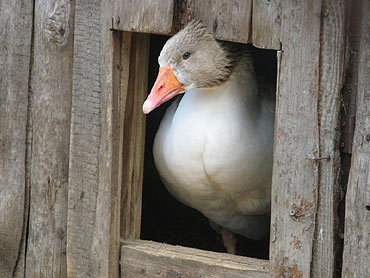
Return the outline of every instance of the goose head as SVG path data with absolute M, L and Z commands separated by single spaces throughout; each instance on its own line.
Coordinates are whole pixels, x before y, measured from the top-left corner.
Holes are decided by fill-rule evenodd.
M 143 112 L 147 114 L 163 103 L 169 100 L 180 93 L 183 93 L 189 90 L 197 88 L 209 88 L 217 86 L 228 80 L 232 72 L 233 61 L 230 57 L 229 52 L 220 44 L 216 41 L 210 32 L 202 22 L 198 20 L 193 20 L 183 29 L 167 41 L 162 50 L 158 59 L 159 65 L 159 73 L 150 93 L 143 105 Z

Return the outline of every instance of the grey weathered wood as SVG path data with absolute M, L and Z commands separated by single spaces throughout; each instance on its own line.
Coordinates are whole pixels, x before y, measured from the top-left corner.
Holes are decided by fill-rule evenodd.
M 338 208 L 340 196 L 339 174 L 340 172 L 340 144 L 339 132 L 340 128 L 339 119 L 341 90 L 344 82 L 344 70 L 345 34 L 346 13 L 345 11 L 346 1 L 330 0 L 323 0 L 322 5 L 322 12 L 320 62 L 319 109 L 319 132 L 320 148 L 319 161 L 320 165 L 319 172 L 318 199 L 318 207 L 317 211 L 315 233 L 313 247 L 311 277 L 334 277 L 336 269 L 336 260 L 338 245 L 339 238 L 338 231 Z
M 217 39 L 231 41 L 248 43 L 251 39 L 250 32 L 252 16 L 252 0 L 234 0 L 230 1 L 220 0 L 207 0 L 203 1 L 183 0 L 175 0 L 175 14 L 173 31 L 177 31 L 185 26 L 187 22 L 194 18 L 202 20 L 214 34 Z
M 234 0 L 230 1 L 226 0 L 208 0 L 204 1 L 194 1 L 194 16 L 197 18 L 202 20 L 207 26 L 211 28 L 216 39 L 245 43 L 250 42 L 250 30 L 252 17 L 252 0 Z
M 74 52 L 73 59 L 73 79 L 71 133 L 68 196 L 67 244 L 68 277 L 97 277 L 96 268 L 102 258 L 94 256 L 92 246 L 96 232 L 97 204 L 97 197 L 99 189 L 99 160 L 99 150 L 101 138 L 101 121 L 100 80 L 101 48 L 100 1 L 76 0 L 75 6 Z
M 121 33 L 114 31 L 110 31 L 111 25 L 111 17 L 114 6 L 114 0 L 106 0 L 101 2 L 101 51 L 102 55 L 101 60 L 101 120 L 102 124 L 101 129 L 101 140 L 99 150 L 99 183 L 97 197 L 94 238 L 92 244 L 93 259 L 96 263 L 94 271 L 95 277 L 111 277 L 118 278 L 119 274 L 119 252 L 120 230 L 120 207 L 121 187 L 118 182 L 119 152 L 119 132 L 120 114 L 119 107 L 120 73 Z
M 112 18 L 112 28 L 119 30 L 136 32 L 140 32 L 164 34 L 169 34 L 172 28 L 174 5 L 174 0 L 137 0 L 135 1 L 127 0 L 114 1 L 115 8 L 109 16 Z
M 369 172 L 370 166 L 370 63 L 369 65 L 370 57 L 370 20 L 369 16 L 370 10 L 370 5 L 369 1 L 359 1 L 360 9 L 359 17 L 361 24 L 359 56 L 358 73 L 356 123 L 353 144 L 352 161 L 347 191 L 346 202 L 343 265 L 342 277 L 370 277 L 370 263 L 369 259 L 370 247 L 370 190 L 369 192 L 370 178 Z
M 141 217 L 142 191 L 143 170 L 145 139 L 145 117 L 142 111 L 142 106 L 147 94 L 148 65 L 149 57 L 149 35 L 145 34 L 133 33 L 123 33 L 122 45 L 121 64 L 122 68 L 121 79 L 120 111 L 121 115 L 120 130 L 120 149 L 119 183 L 122 187 L 121 227 L 121 237 L 125 239 L 136 239 L 140 237 Z
M 20 258 L 21 254 L 24 250 L 22 243 L 25 234 L 23 234 L 26 214 L 26 175 L 25 171 L 26 147 L 26 132 L 28 97 L 28 89 L 32 28 L 32 3 L 28 1 L 19 0 L 15 1 L 0 1 L 0 110 L 0 277 L 11 277 L 19 264 L 19 273 L 22 274 L 24 270 L 24 257 Z
M 290 2 L 282 1 L 282 16 L 281 35 L 282 47 L 281 62 L 279 66 L 279 73 L 275 127 L 275 141 L 272 188 L 270 262 L 271 266 L 271 277 L 310 277 L 316 213 L 318 198 L 320 151 L 319 146 L 319 109 L 318 105 L 319 89 L 319 63 L 321 11 L 321 0 L 306 2 Z
M 66 244 L 67 196 L 68 167 L 69 155 L 70 121 L 72 78 L 73 28 L 73 6 L 70 1 L 50 1 L 40 0 L 35 2 L 33 62 L 31 66 L 32 114 L 32 151 L 30 185 L 31 190 L 28 239 L 27 240 L 26 277 L 66 277 L 66 260 L 65 256 Z
M 269 269 L 268 261 L 244 257 L 205 251 L 179 246 L 174 246 L 146 241 L 124 241 L 121 246 L 121 278 L 142 278 L 146 277 L 150 278 L 161 277 L 206 278 L 204 277 L 221 278 L 258 278 L 269 277 Z
M 216 38 L 222 40 L 247 43 L 251 41 L 250 35 L 250 30 L 252 18 L 252 0 L 234 0 L 230 1 L 220 0 L 190 1 L 192 0 L 180 1 L 174 6 L 174 0 L 168 0 L 162 1 L 156 0 L 146 1 L 142 0 L 138 1 L 121 0 L 116 3 L 116 7 L 112 15 L 112 28 L 119 30 L 150 33 L 169 34 L 175 29 L 177 30 L 194 17 L 200 19 L 213 31 Z M 173 18 L 174 14 L 183 18 L 186 20 L 176 19 L 173 25 Z M 174 7 L 182 11 L 174 11 Z
M 252 26 L 252 44 L 259 48 L 270 49 L 280 49 L 280 41 L 282 7 L 282 1 L 278 0 L 268 1 L 254 0 L 253 3 Z

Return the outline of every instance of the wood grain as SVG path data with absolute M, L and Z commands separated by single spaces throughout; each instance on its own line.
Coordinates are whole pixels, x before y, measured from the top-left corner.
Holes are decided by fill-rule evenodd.
M 369 244 L 370 240 L 370 193 L 369 189 L 370 179 L 369 173 L 370 165 L 370 93 L 370 47 L 370 20 L 369 16 L 370 10 L 370 5 L 369 1 L 359 1 L 359 17 L 361 29 L 359 38 L 360 40 L 358 72 L 356 121 L 352 153 L 352 160 L 346 198 L 345 227 L 342 277 L 370 277 L 370 265 L 369 256 L 370 248 Z
M 201 19 L 213 32 L 216 39 L 245 43 L 250 42 L 250 35 L 252 15 L 252 0 L 234 0 L 230 1 L 224 0 L 207 0 L 205 1 L 194 1 L 194 14 L 195 18 Z
M 24 227 L 27 222 L 26 174 L 25 170 L 26 160 L 26 139 L 27 135 L 26 128 L 27 118 L 29 74 L 31 50 L 32 22 L 32 3 L 28 1 L 19 0 L 15 1 L 0 1 L 0 119 L 0 225 L 0 277 L 12 277 L 16 270 L 23 276 L 24 268 L 24 244 L 25 231 Z
M 101 49 L 100 1 L 76 0 L 75 5 L 75 23 L 74 38 L 73 71 L 72 106 L 70 156 L 68 190 L 67 246 L 68 277 L 97 277 L 96 268 L 102 258 L 95 257 L 91 248 L 96 232 L 97 198 L 99 187 L 98 177 L 99 173 L 99 150 L 101 138 L 101 101 L 100 93 L 101 87 L 100 83 Z
M 66 277 L 66 231 L 67 209 L 67 193 L 71 105 L 72 77 L 73 31 L 73 7 L 69 1 L 61 1 L 57 2 L 40 0 L 35 2 L 35 15 L 33 59 L 31 75 L 32 105 L 32 145 L 30 210 L 26 266 L 26 277 L 50 277 L 57 276 Z
M 110 16 L 113 24 L 112 28 L 119 30 L 137 32 L 165 34 L 169 34 L 172 28 L 173 15 L 174 9 L 174 0 L 138 0 L 134 1 L 128 0 L 114 1 L 115 8 Z
M 259 48 L 268 49 L 274 49 L 279 50 L 281 46 L 281 37 L 282 9 L 282 1 L 271 0 L 264 1 L 258 0 L 254 0 L 253 3 L 252 26 L 252 41 L 253 45 Z
M 123 241 L 121 248 L 121 278 L 168 277 L 201 278 L 211 277 L 214 278 L 258 278 L 269 277 L 268 265 L 268 261 L 226 254 L 205 251 L 179 246 L 174 246 L 146 241 Z
M 114 29 L 126 31 L 151 33 L 166 34 L 170 34 L 173 30 L 177 31 L 185 25 L 189 21 L 194 18 L 200 19 L 213 31 L 216 38 L 222 40 L 247 43 L 251 41 L 250 35 L 252 16 L 252 0 L 236 0 L 228 1 L 222 0 L 186 1 L 170 0 L 162 1 L 156 0 L 146 1 L 142 0 L 138 1 L 121 0 L 117 2 L 115 10 L 112 16 Z M 176 17 L 173 22 L 174 13 Z
M 251 41 L 251 36 L 252 4 L 252 0 L 234 0 L 230 1 L 220 0 L 214 0 L 196 1 L 188 0 L 182 1 L 176 0 L 174 26 L 173 31 L 177 31 L 185 26 L 187 22 L 195 18 L 202 20 L 213 33 L 216 39 L 237 42 L 247 43 Z
M 97 262 L 94 266 L 94 272 L 95 277 L 111 277 L 115 278 L 119 277 L 119 255 L 120 227 L 121 187 L 118 182 L 119 162 L 119 141 L 120 137 L 119 128 L 120 124 L 119 97 L 120 92 L 121 48 L 121 32 L 110 31 L 111 25 L 111 17 L 114 7 L 114 0 L 106 0 L 101 2 L 101 51 L 102 55 L 101 60 L 100 78 L 101 82 L 101 139 L 99 149 L 99 188 L 97 194 L 97 199 L 95 221 L 95 230 L 92 245 L 92 254 L 94 255 L 92 261 Z
M 344 76 L 345 30 L 346 16 L 345 11 L 346 5 L 346 1 L 323 0 L 322 5 L 321 41 L 320 58 L 319 112 L 319 136 L 320 144 L 318 198 L 318 205 L 316 217 L 315 236 L 314 235 L 313 247 L 311 277 L 335 277 L 336 266 L 337 254 L 339 235 L 338 225 L 339 221 L 338 208 L 340 196 L 340 186 L 339 182 L 340 168 L 340 148 L 339 144 L 340 140 L 339 134 L 340 126 L 339 120 L 341 93 L 344 81 Z
M 147 95 L 148 64 L 149 60 L 149 35 L 145 34 L 131 33 L 123 33 L 123 39 L 121 61 L 122 66 L 121 81 L 120 109 L 121 117 L 120 133 L 121 131 L 119 156 L 120 162 L 119 171 L 119 183 L 122 187 L 121 228 L 121 237 L 125 239 L 136 239 L 140 237 L 141 217 L 142 189 L 144 153 L 145 127 L 145 117 L 142 111 L 142 105 Z
M 275 138 L 272 189 L 270 262 L 271 264 L 271 277 L 290 277 L 309 278 L 311 273 L 312 249 L 313 244 L 318 197 L 320 145 L 319 140 L 319 73 L 320 25 L 321 0 L 306 2 L 288 2 L 282 1 L 282 22 L 281 31 L 282 49 L 280 61 L 275 126 Z

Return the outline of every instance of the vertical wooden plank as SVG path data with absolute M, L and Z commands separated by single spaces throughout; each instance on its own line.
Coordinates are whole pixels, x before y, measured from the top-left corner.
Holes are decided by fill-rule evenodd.
M 190 21 L 195 18 L 195 2 L 192 0 L 174 0 L 174 15 L 172 33 L 176 33 L 186 25 L 186 23 Z M 210 2 L 211 1 L 207 0 L 206 1 L 202 1 L 203 5 L 207 5 L 204 7 L 209 7 Z
M 121 230 L 121 237 L 125 239 L 137 239 L 140 237 L 141 215 L 144 152 L 145 128 L 145 117 L 142 111 L 142 106 L 147 94 L 148 65 L 149 59 L 149 35 L 136 33 L 131 34 L 125 33 L 123 37 L 122 60 L 123 69 L 121 77 L 121 133 L 120 142 L 121 146 L 119 154 L 120 158 L 120 178 L 119 182 L 122 186 Z
M 270 49 L 274 49 L 279 50 L 281 46 L 281 42 L 280 37 L 281 33 L 282 11 L 282 1 L 278 0 L 263 0 L 265 1 L 258 0 L 254 0 L 253 3 L 252 26 L 252 44 L 259 48 Z
M 101 139 L 99 151 L 99 188 L 97 194 L 97 200 L 95 222 L 95 232 L 92 244 L 92 251 L 94 255 L 94 259 L 97 263 L 94 272 L 96 277 L 119 277 L 119 253 L 120 231 L 120 206 L 121 188 L 118 182 L 119 152 L 119 116 L 120 118 L 119 103 L 120 73 L 121 33 L 116 31 L 111 31 L 112 23 L 111 15 L 113 14 L 114 0 L 104 0 L 101 3 L 101 38 L 102 45 L 101 70 L 101 119 L 102 124 L 101 131 Z
M 275 143 L 272 186 L 271 235 L 270 253 L 271 277 L 297 277 L 301 278 L 310 277 L 316 212 L 319 177 L 319 163 L 320 159 L 319 140 L 319 65 L 321 0 L 306 2 L 282 2 L 282 49 L 277 100 L 277 109 L 275 127 Z
M 99 151 L 101 136 L 101 95 L 100 76 L 101 50 L 100 1 L 77 0 L 75 6 L 74 48 L 73 61 L 72 117 L 71 122 L 71 135 L 68 194 L 67 244 L 67 253 L 68 277 L 99 277 L 96 272 L 96 267 L 102 258 L 95 256 L 91 247 L 98 228 L 95 224 L 97 215 L 97 197 L 99 189 Z
M 30 185 L 31 189 L 30 201 L 29 230 L 27 242 L 26 277 L 66 277 L 66 263 L 65 259 L 66 245 L 67 195 L 70 125 L 72 77 L 73 29 L 73 7 L 70 1 L 65 0 L 59 1 L 37 0 L 35 4 L 34 29 L 34 46 L 31 76 L 32 104 L 32 123 L 33 127 L 32 144 L 32 153 Z
M 0 225 L 0 277 L 12 277 L 16 271 L 17 263 L 19 267 L 19 272 L 22 276 L 24 269 L 24 257 L 20 258 L 25 249 L 22 243 L 25 236 L 24 227 L 27 215 L 26 190 L 26 175 L 25 171 L 26 157 L 26 132 L 28 97 L 30 59 L 31 51 L 32 23 L 33 6 L 31 1 L 16 0 L 18 1 L 0 1 L 0 119 Z
M 361 29 L 359 54 L 358 74 L 356 123 L 353 143 L 352 160 L 346 199 L 345 226 L 345 230 L 342 277 L 370 277 L 370 264 L 369 260 L 370 246 L 370 193 L 369 189 L 370 179 L 369 171 L 370 167 L 370 62 L 370 19 L 369 15 L 370 11 L 370 2 L 365 0 L 355 3 L 360 5 L 359 12 L 359 16 Z
M 346 83 L 342 93 L 343 102 L 342 107 L 342 134 L 341 139 L 342 163 L 345 168 L 345 172 L 342 181 L 345 186 L 347 186 L 350 167 L 354 132 L 355 128 L 356 106 L 356 96 L 358 80 L 357 81 L 358 75 L 359 56 L 358 56 L 360 45 L 362 23 L 361 16 L 361 0 L 348 1 L 348 13 L 347 17 L 349 22 L 347 32 L 348 42 L 346 46 L 347 66 L 346 73 Z
M 312 273 L 311 277 L 334 277 L 336 272 L 336 257 L 342 254 L 336 254 L 339 240 L 338 227 L 338 208 L 340 196 L 339 174 L 340 170 L 340 143 L 339 132 L 340 128 L 339 119 L 341 90 L 344 82 L 344 54 L 345 52 L 346 0 L 323 0 L 322 5 L 322 10 L 320 64 L 319 107 L 319 136 L 320 144 L 319 171 L 318 198 L 315 233 L 313 245 L 312 264 Z

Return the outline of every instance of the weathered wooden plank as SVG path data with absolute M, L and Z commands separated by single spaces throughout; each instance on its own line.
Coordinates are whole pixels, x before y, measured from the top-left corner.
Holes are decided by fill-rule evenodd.
M 179 246 L 172 246 L 170 245 L 138 240 L 139 241 L 124 241 L 121 246 L 121 278 L 168 277 L 178 277 L 189 278 L 194 277 L 201 278 L 205 277 L 220 278 L 226 278 L 230 277 L 237 278 L 257 278 L 269 277 L 269 269 L 268 261 L 244 257 L 205 251 Z
M 234 0 L 230 1 L 220 0 L 207 0 L 203 1 L 183 0 L 175 0 L 175 10 L 174 27 L 172 31 L 176 32 L 185 26 L 187 22 L 195 18 L 202 20 L 214 34 L 217 39 L 246 43 L 251 41 L 251 33 L 250 35 L 252 16 L 252 0 Z
M 0 119 L 0 218 L 0 277 L 12 277 L 16 270 L 18 263 L 20 275 L 24 270 L 24 256 L 20 260 L 21 253 L 24 253 L 23 239 L 25 234 L 24 227 L 27 214 L 26 191 L 26 175 L 25 171 L 26 147 L 26 133 L 29 79 L 29 72 L 31 51 L 32 21 L 33 5 L 28 1 L 19 0 L 15 1 L 0 1 Z
M 73 59 L 73 80 L 72 103 L 70 157 L 68 191 L 67 247 L 68 277 L 97 277 L 96 269 L 100 259 L 94 256 L 92 246 L 97 227 L 95 221 L 97 212 L 97 195 L 99 190 L 98 175 L 99 177 L 98 161 L 101 136 L 100 78 L 101 52 L 100 1 L 76 0 L 75 6 L 74 50 Z
M 145 124 L 145 118 L 142 112 L 142 106 L 147 94 L 148 65 L 149 57 L 149 35 L 136 33 L 124 33 L 122 49 L 121 62 L 123 68 L 121 76 L 121 106 L 120 110 L 121 116 L 121 122 L 120 129 L 121 133 L 120 144 L 120 165 L 119 182 L 122 186 L 121 229 L 121 237 L 125 239 L 136 239 L 140 237 L 142 193 L 143 168 L 144 156 Z
M 340 170 L 340 140 L 339 135 L 340 125 L 339 121 L 341 91 L 344 81 L 344 67 L 346 12 L 345 13 L 346 0 L 323 0 L 322 9 L 320 64 L 319 107 L 319 130 L 320 150 L 319 161 L 320 165 L 319 172 L 318 197 L 315 233 L 313 247 L 311 277 L 334 277 L 336 269 L 337 252 L 339 239 L 338 230 L 338 209 L 340 194 L 339 176 Z
M 359 56 L 357 83 L 357 105 L 355 130 L 353 143 L 352 160 L 347 192 L 346 199 L 345 226 L 345 230 L 342 277 L 370 277 L 370 264 L 369 260 L 370 246 L 370 193 L 369 189 L 370 179 L 369 171 L 370 167 L 370 62 L 370 31 L 370 20 L 369 16 L 370 10 L 370 1 L 359 1 L 359 17 L 361 24 Z
M 275 125 L 275 141 L 272 188 L 271 229 L 270 260 L 272 277 L 310 277 L 316 213 L 319 176 L 320 151 L 319 146 L 319 65 L 321 0 L 306 2 L 288 2 L 282 1 L 282 19 L 281 34 L 282 48 L 277 97 L 277 107 Z
M 95 228 L 92 246 L 93 259 L 96 263 L 94 271 L 95 277 L 108 277 L 119 278 L 119 255 L 120 227 L 121 187 L 118 182 L 119 162 L 119 144 L 120 134 L 119 130 L 120 122 L 119 100 L 120 80 L 120 76 L 121 32 L 110 31 L 111 25 L 111 17 L 114 7 L 114 0 L 106 0 L 101 2 L 101 51 L 102 55 L 101 60 L 101 122 L 103 123 L 101 127 L 101 140 L 99 150 L 99 184 L 98 188 L 95 221 Z
M 245 43 L 250 42 L 250 35 L 252 16 L 252 0 L 234 0 L 230 1 L 226 0 L 208 0 L 204 1 L 194 1 L 194 14 L 195 18 L 201 19 L 207 26 L 211 28 L 216 39 Z
M 169 34 L 172 28 L 174 5 L 174 0 L 138 0 L 134 1 L 128 0 L 121 0 L 119 1 L 115 1 L 115 8 L 112 12 L 112 15 L 106 15 L 111 17 L 113 26 L 110 27 L 119 30 L 136 32 L 140 32 L 164 34 Z
M 73 6 L 70 1 L 50 1 L 40 0 L 35 2 L 34 31 L 34 42 L 31 77 L 32 103 L 32 152 L 30 185 L 31 189 L 28 240 L 27 240 L 26 277 L 66 277 L 66 263 L 65 259 L 66 245 L 67 193 L 71 105 L 73 37 Z
M 112 28 L 119 30 L 138 32 L 169 34 L 173 31 L 181 28 L 189 21 L 194 18 L 201 19 L 213 31 L 216 39 L 247 43 L 251 41 L 250 34 L 252 15 L 252 0 L 234 0 L 230 1 L 220 0 L 214 0 L 196 1 L 188 0 L 184 1 L 172 0 L 161 1 L 157 0 L 146 1 L 142 0 L 138 1 L 122 0 L 116 3 L 116 8 L 112 17 Z M 173 22 L 174 13 L 176 17 L 174 25 Z
M 258 0 L 254 0 L 253 3 L 252 26 L 252 44 L 259 48 L 270 49 L 274 49 L 279 50 L 281 46 L 280 37 L 281 33 L 281 29 L 282 1 L 278 0 L 271 1 L 269 0 L 264 1 Z
M 252 0 L 234 0 L 230 1 L 220 0 L 215 0 L 195 1 L 189 0 L 181 1 L 177 0 L 175 6 L 174 32 L 177 31 L 185 26 L 187 22 L 194 18 L 202 20 L 212 31 L 217 39 L 238 42 L 243 42 L 245 43 L 250 42 L 250 30 L 252 17 Z

